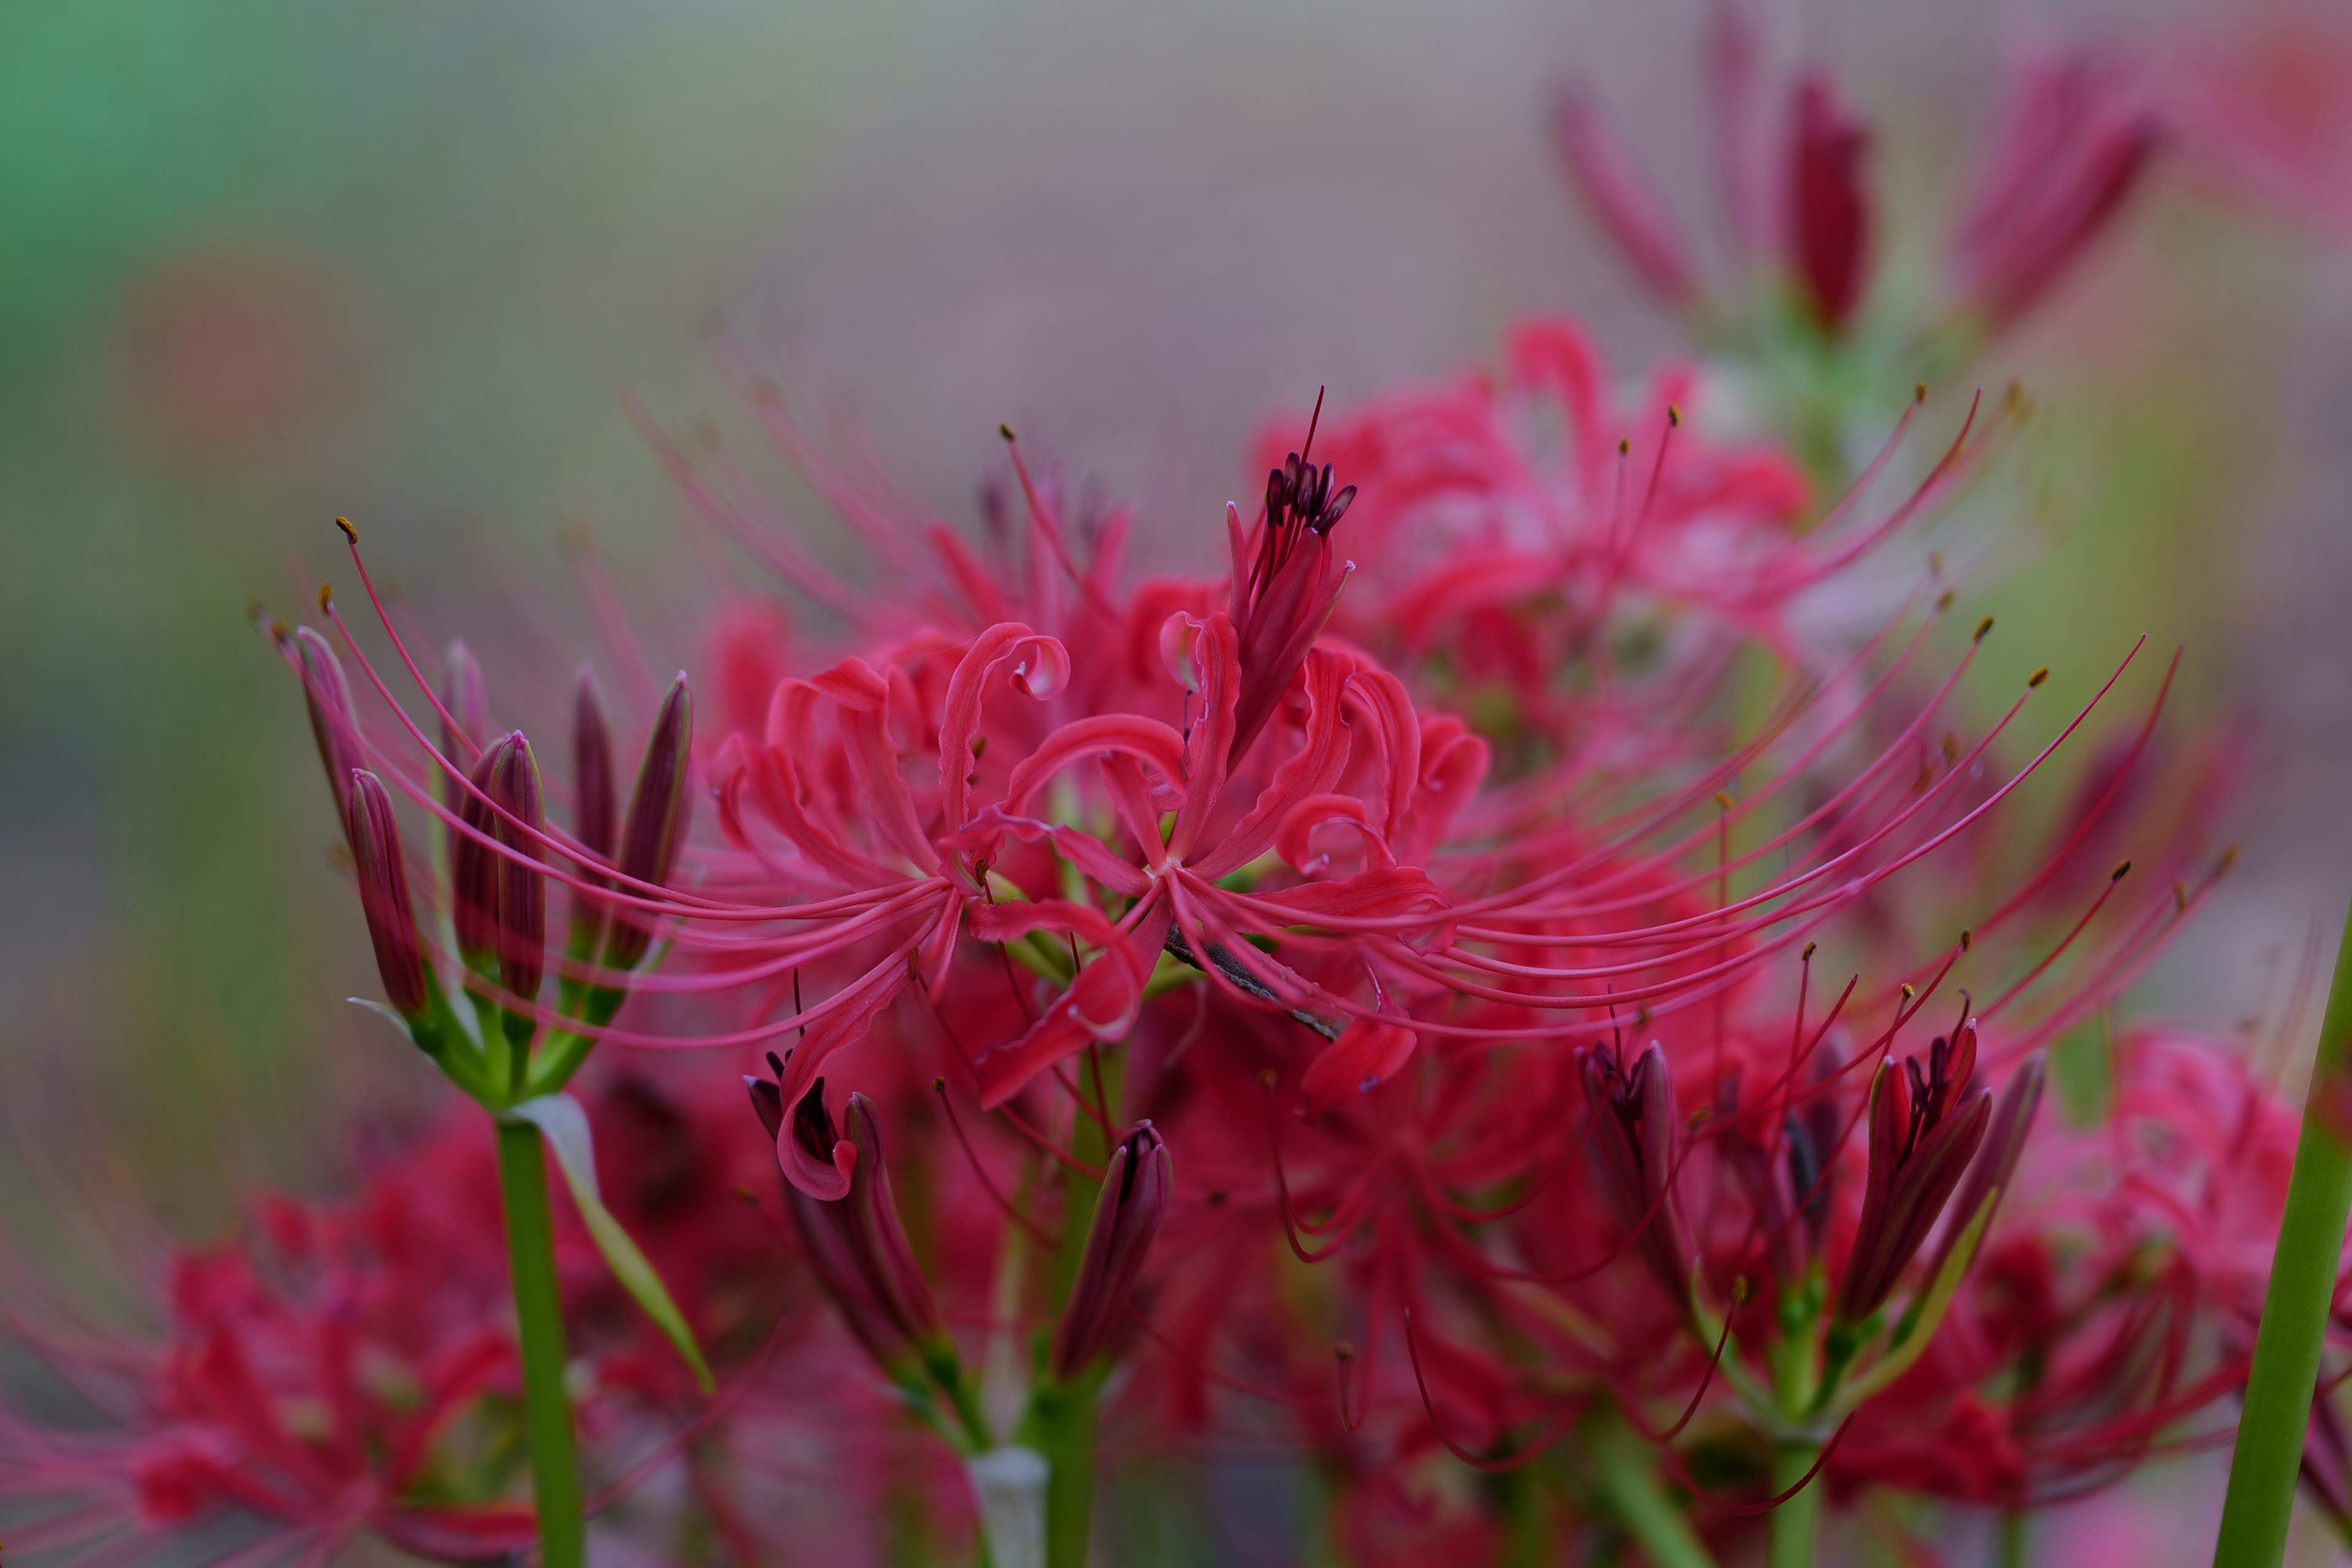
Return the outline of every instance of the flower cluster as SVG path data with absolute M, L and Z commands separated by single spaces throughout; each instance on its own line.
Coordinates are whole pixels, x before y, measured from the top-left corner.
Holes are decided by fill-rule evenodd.
M 268 1205 L 247 1235 L 177 1264 L 166 1343 L 110 1360 L 107 1435 L 0 1427 L 36 1486 L 106 1500 L 36 1523 L 36 1540 L 99 1542 L 124 1500 L 151 1530 L 230 1509 L 301 1533 L 315 1558 L 362 1529 L 426 1556 L 482 1560 L 537 1541 L 553 1568 L 581 1561 L 580 1517 L 682 1560 L 761 1557 L 772 1532 L 841 1563 L 967 1554 L 975 1530 L 999 1568 L 1079 1568 L 1097 1533 L 1097 1472 L 1246 1437 L 1313 1457 L 1299 1510 L 1335 1560 L 1477 1563 L 1547 1537 L 1690 1565 L 1767 1533 L 1775 1563 L 1811 1562 L 1821 1507 L 1872 1489 L 2022 1513 L 2211 1435 L 2198 1423 L 2243 1384 L 2294 1123 L 2238 1057 L 2169 1031 L 2114 1028 L 2113 1005 L 2228 868 L 2200 842 L 2217 771 L 2160 733 L 2172 673 L 2129 647 L 2084 706 L 2044 718 L 2043 672 L 1989 702 L 1939 564 L 1874 595 L 1853 569 L 1985 468 L 2015 407 L 1897 398 L 1866 461 L 1721 434 L 1721 380 L 1674 364 L 1629 388 L 1572 323 L 1515 330 L 1498 366 L 1267 426 L 1247 495 L 1199 530 L 1194 572 L 1138 581 L 1123 569 L 1132 514 L 1085 507 L 1007 431 L 976 537 L 910 507 L 850 443 L 820 441 L 778 387 L 733 366 L 776 442 L 863 542 L 882 589 L 818 564 L 712 446 L 689 453 L 646 426 L 698 526 L 766 572 L 713 622 L 701 729 L 687 675 L 616 710 L 584 671 L 563 714 L 568 766 L 491 719 L 491 684 L 463 643 L 427 668 L 349 551 L 381 627 L 267 626 L 306 698 L 391 1017 L 474 1106 L 344 1205 Z M 1978 334 L 2021 316 L 2115 213 L 2157 145 L 2142 98 L 2098 60 L 2067 56 L 2029 71 L 1950 246 L 1953 315 Z M 1820 344 L 1857 333 L 1874 277 L 1866 134 L 1818 75 L 1789 84 L 1782 168 L 1766 170 L 1754 40 L 1727 10 L 1711 44 L 1727 195 L 1742 256 Z M 1714 321 L 1688 254 L 1586 101 L 1565 99 L 1557 129 L 1577 183 L 1663 298 Z M 2352 1517 L 2342 1415 L 2322 1395 L 2307 1461 L 2317 1497 Z M 614 737 L 645 736 L 625 801 Z

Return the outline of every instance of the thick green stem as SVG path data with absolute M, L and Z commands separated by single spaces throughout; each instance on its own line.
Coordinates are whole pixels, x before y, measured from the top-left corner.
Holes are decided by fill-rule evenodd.
M 1598 1411 L 1586 1423 L 1585 1436 L 1600 1490 L 1617 1519 L 1639 1544 L 1654 1568 L 1715 1568 L 1714 1560 L 1660 1481 L 1649 1445 L 1634 1432 L 1620 1412 L 1612 1407 Z
M 1096 1467 L 1098 1376 L 1081 1376 L 1070 1384 L 1041 1384 L 1032 1395 L 1031 1415 L 1038 1435 L 1037 1446 L 1050 1463 L 1047 1496 L 1047 1568 L 1083 1568 L 1087 1559 Z M 1070 1139 L 1076 1158 L 1097 1168 L 1106 1164 L 1121 1117 L 1123 1051 L 1097 1046 L 1075 1062 L 1080 1091 L 1095 1108 L 1092 1115 L 1082 1106 L 1076 1110 Z M 1061 1233 L 1053 1269 L 1053 1303 L 1056 1316 L 1066 1307 L 1093 1218 L 1098 1191 L 1082 1176 L 1066 1171 Z
M 1100 1379 L 1089 1375 L 1072 1384 L 1042 1385 L 1033 1393 L 1029 1416 L 1031 1438 L 1049 1465 L 1046 1493 L 1046 1568 L 1084 1568 L 1088 1559 L 1097 1437 L 1097 1397 Z
M 2310 1080 L 2304 1120 L 2260 1323 L 2215 1551 L 2215 1563 L 2236 1568 L 2267 1568 L 2284 1558 L 2304 1443 L 2352 1198 L 2352 1150 L 2330 1129 L 2323 1110 L 2330 1095 L 2340 1092 L 2352 1045 L 2352 939 L 2342 942 Z
M 565 1384 L 565 1353 L 542 1138 L 538 1127 L 527 1121 L 500 1120 L 497 1123 L 500 1176 L 508 1225 L 510 1264 L 524 1371 L 526 1434 L 532 1464 L 542 1568 L 584 1568 L 584 1523 L 569 1396 Z
M 1775 1508 L 1769 1517 L 1769 1568 L 1811 1568 L 1815 1556 L 1821 1481 L 1817 1478 Z M 1810 1443 L 1785 1441 L 1776 1449 L 1772 1482 L 1776 1494 L 1796 1485 L 1812 1468 L 1821 1450 Z

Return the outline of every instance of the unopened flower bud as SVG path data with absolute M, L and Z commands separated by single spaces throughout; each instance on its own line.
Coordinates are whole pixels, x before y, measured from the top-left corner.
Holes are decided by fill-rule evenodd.
M 440 695 L 445 715 L 441 723 L 442 752 L 454 766 L 463 767 L 467 758 L 488 742 L 489 723 L 486 680 L 480 666 L 463 639 L 454 639 L 449 646 L 444 658 L 446 671 Z
M 309 716 L 315 742 L 340 813 L 346 802 L 352 771 L 363 765 L 364 759 L 351 688 L 336 655 L 325 637 L 309 626 L 298 626 L 293 633 Z
M 362 770 L 352 771 L 347 800 L 346 832 L 354 857 L 361 900 L 388 1003 L 402 1016 L 415 1021 L 425 1013 L 428 1004 L 425 965 L 393 802 L 377 774 Z
M 1079 1265 L 1052 1345 L 1051 1364 L 1055 1375 L 1066 1380 L 1077 1375 L 1108 1349 L 1172 1195 L 1172 1166 L 1165 1142 L 1148 1120 L 1131 1128 L 1110 1155 Z
M 1978 1050 L 1975 1022 L 1968 1019 L 1948 1044 L 1940 1037 L 1934 1041 L 1924 1074 L 1916 1058 L 1882 1064 L 1872 1089 L 1866 1183 L 1863 1210 L 1836 1298 L 1835 1318 L 1842 1324 L 1859 1323 L 1883 1306 L 1938 1217 L 1983 1139 L 1990 1113 L 1990 1095 L 1966 1090 Z
M 459 818 L 495 842 L 460 834 L 452 857 L 456 927 L 461 955 L 478 972 L 495 974 L 504 989 L 523 999 L 535 997 L 543 973 L 546 895 L 541 847 L 534 835 L 544 828 L 544 807 L 538 770 L 527 739 L 518 730 L 486 750 L 470 776 L 478 795 L 469 793 Z
M 1990 1197 L 1996 1206 L 2011 1184 L 2042 1096 L 2046 1075 L 2045 1057 L 2038 1051 L 2019 1066 L 1994 1102 L 1988 1128 L 1977 1155 L 1949 1205 L 1953 1218 L 1927 1276 L 1931 1279 L 1939 1273 L 1962 1228 L 1973 1220 Z M 1990 1229 L 1992 1215 L 1988 1213 L 1985 1228 Z
M 1654 1041 L 1625 1072 L 1612 1052 L 1587 1051 L 1581 1063 L 1594 1125 L 1591 1142 L 1598 1186 L 1617 1224 L 1634 1237 L 1633 1250 L 1675 1302 L 1687 1298 L 1695 1253 L 1674 1187 L 1679 1114 L 1672 1077 L 1661 1047 Z
M 1870 135 L 1835 98 L 1825 79 L 1811 76 L 1800 83 L 1791 128 L 1789 227 L 1790 266 L 1819 327 L 1831 337 L 1841 334 L 1863 296 L 1871 239 L 1871 199 L 1863 176 Z
M 572 731 L 575 834 L 584 847 L 609 860 L 615 844 L 616 816 L 612 743 L 604 706 L 592 667 L 582 666 L 576 683 Z
M 654 725 L 630 800 L 616 861 L 619 873 L 640 883 L 658 885 L 667 882 L 688 818 L 688 788 L 692 732 L 692 700 L 687 677 L 681 672 L 666 694 Z M 604 957 L 605 967 L 624 971 L 637 964 L 651 943 L 654 923 L 646 911 L 624 904 L 614 909 Z
M 896 1209 L 874 1107 L 863 1095 L 852 1094 L 845 1111 L 845 1130 L 837 1130 L 825 1103 L 824 1079 L 818 1079 L 786 1117 L 778 1081 L 746 1077 L 755 1110 L 778 1145 L 780 1161 L 797 1159 L 840 1170 L 846 1178 L 843 1196 L 828 1199 L 811 1196 L 796 1181 L 785 1180 L 782 1188 L 802 1245 L 850 1330 L 880 1366 L 896 1378 L 911 1376 L 932 1357 L 944 1334 L 933 1297 L 915 1260 Z M 781 1079 L 782 1064 L 772 1056 L 770 1063 Z
M 584 847 L 608 861 L 614 853 L 616 820 L 612 743 L 604 703 L 591 667 L 583 666 L 577 680 L 573 711 L 572 743 L 575 811 L 574 834 Z M 604 914 L 601 902 L 582 889 L 572 893 L 571 949 L 575 954 L 593 955 L 595 941 L 601 933 Z M 583 880 L 601 885 L 604 879 L 594 868 L 582 868 Z

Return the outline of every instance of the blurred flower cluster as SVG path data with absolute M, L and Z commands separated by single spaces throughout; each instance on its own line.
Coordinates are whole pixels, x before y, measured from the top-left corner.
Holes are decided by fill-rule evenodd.
M 2087 704 L 2051 713 L 2042 676 L 1991 692 L 1973 668 L 1992 628 L 1916 535 L 1964 490 L 1997 490 L 2027 402 L 1939 389 L 2102 237 L 2174 142 L 2255 157 L 2243 92 L 2102 54 L 2030 51 L 1951 233 L 1945 287 L 1915 312 L 1879 272 L 1866 131 L 1819 71 L 1770 80 L 1740 12 L 1723 12 L 1707 48 L 1738 281 L 1713 290 L 1626 151 L 1573 90 L 1553 119 L 1572 180 L 1645 280 L 1694 324 L 1695 357 L 1622 376 L 1574 322 L 1525 322 L 1489 366 L 1269 422 L 1246 500 L 1198 524 L 1192 573 L 1139 579 L 1124 563 L 1137 519 L 1030 459 L 1011 430 L 970 532 L 909 502 L 864 443 L 729 356 L 744 399 L 862 545 L 861 567 L 826 566 L 716 447 L 646 432 L 711 547 L 750 564 L 687 675 L 664 687 L 591 572 L 619 704 L 584 670 L 568 712 L 515 715 L 462 642 L 435 657 L 351 555 L 373 626 L 321 588 L 320 628 L 262 622 L 306 698 L 392 1018 L 463 1095 L 346 1201 L 258 1200 L 238 1235 L 157 1268 L 167 1322 L 152 1341 L 101 1335 L 24 1280 L 8 1322 L 63 1389 L 0 1416 L 0 1489 L 33 1504 L 6 1543 L 27 1559 L 320 1562 L 362 1534 L 438 1561 L 505 1561 L 553 1536 L 551 1477 L 576 1463 L 599 1561 L 1052 1563 L 1144 1560 L 1165 1498 L 1288 1562 L 1813 1562 L 1824 1531 L 1911 1553 L 1953 1507 L 1986 1510 L 2022 1553 L 2029 1514 L 2230 1433 L 2297 1125 L 2267 1059 L 2122 1012 L 2120 1000 L 2230 867 L 2208 838 L 2227 760 L 2166 724 L 2178 656 L 2121 647 Z M 2305 1458 L 2313 1500 L 2352 1521 L 2352 1443 L 2325 1384 Z M 1200 1478 L 1239 1455 L 1278 1477 L 1280 1526 L 1210 1500 Z

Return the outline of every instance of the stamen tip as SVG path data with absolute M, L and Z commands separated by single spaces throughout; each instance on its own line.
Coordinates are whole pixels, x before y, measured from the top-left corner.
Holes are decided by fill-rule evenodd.
M 1914 393 L 1915 406 L 1924 405 L 1928 392 L 1927 384 L 1923 380 L 1915 383 Z
M 1009 444 L 1015 442 L 1017 438 L 1014 431 L 1009 423 L 1000 423 L 998 429 L 1000 437 Z
M 2127 875 L 2132 868 L 2132 862 L 2127 858 L 2119 863 L 2111 874 L 2111 883 L 2118 882 Z
M 1906 1004 L 1915 998 L 1916 994 L 1916 988 L 1910 984 L 1906 982 L 1900 984 L 1900 991 L 1903 1001 Z
M 322 614 L 330 612 L 331 602 L 331 583 L 322 582 L 318 592 L 318 602 Z
M 1670 428 L 1678 428 L 1681 423 L 1681 414 L 1677 405 L 1670 403 L 1667 406 L 1667 421 Z
M 334 523 L 343 533 L 352 545 L 356 546 L 359 541 L 358 531 L 353 524 L 345 517 L 338 515 L 333 520 Z
M 1989 633 L 1994 625 L 1994 616 L 1988 615 L 1979 621 L 1972 635 L 1972 641 L 1980 642 Z
M 1961 952 L 1965 953 L 1969 952 L 1972 945 L 1972 931 L 1964 928 L 1959 934 L 1958 944 Z
M 2046 681 L 2050 673 L 2048 666 L 2038 667 L 2030 676 L 2027 682 L 2029 689 L 2037 689 Z
M 1801 962 L 1809 962 L 1817 951 L 1817 942 L 1809 941 L 1801 953 Z

